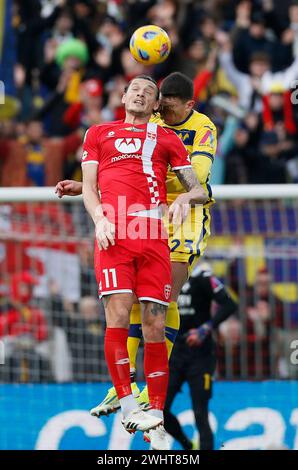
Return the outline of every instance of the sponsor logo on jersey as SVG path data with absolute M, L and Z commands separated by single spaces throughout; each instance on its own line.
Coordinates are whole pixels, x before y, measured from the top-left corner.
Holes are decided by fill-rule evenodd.
M 170 284 L 166 284 L 164 287 L 164 290 L 165 298 L 168 299 L 170 298 L 171 290 L 171 286 Z
M 210 145 L 212 148 L 214 144 L 214 140 L 212 132 L 208 126 L 204 126 L 208 128 L 208 130 L 206 131 L 199 144 L 202 145 Z
M 112 163 L 123 160 L 130 159 L 141 159 L 141 155 L 137 154 L 122 154 L 111 158 L 111 163 Z
M 129 154 L 134 153 L 139 151 L 142 143 L 140 139 L 136 138 L 120 138 L 115 140 L 115 147 L 118 151 L 123 153 L 124 154 Z
M 87 158 L 88 154 L 89 153 L 85 150 L 82 155 L 82 160 L 85 160 Z
M 144 129 L 140 129 L 135 127 L 125 127 L 127 128 L 123 128 L 119 130 L 124 130 L 139 133 L 137 132 L 142 132 L 146 131 Z
M 168 129 L 170 129 L 175 132 L 177 136 L 181 139 L 184 145 L 193 145 L 195 136 L 195 131 L 193 130 L 179 130 L 172 128 L 169 127 Z

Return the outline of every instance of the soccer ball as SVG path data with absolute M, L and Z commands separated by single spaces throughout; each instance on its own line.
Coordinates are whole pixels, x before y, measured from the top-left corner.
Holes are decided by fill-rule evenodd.
M 169 37 L 163 29 L 154 25 L 149 25 L 138 28 L 133 34 L 130 40 L 130 51 L 135 60 L 145 65 L 157 64 L 166 60 L 171 50 L 171 42 Z

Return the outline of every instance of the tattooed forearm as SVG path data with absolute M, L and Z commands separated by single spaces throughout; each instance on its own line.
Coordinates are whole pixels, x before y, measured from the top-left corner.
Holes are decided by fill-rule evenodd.
M 179 180 L 185 189 L 187 193 L 180 194 L 175 201 L 176 203 L 179 198 L 179 203 L 188 204 L 203 204 L 209 199 L 204 189 L 199 182 L 197 177 L 195 173 L 192 168 L 187 168 L 185 169 L 177 170 L 175 171 Z
M 180 169 L 175 171 L 176 174 L 180 182 L 186 191 L 189 191 L 195 188 L 201 187 L 197 177 L 192 168 L 186 168 L 184 169 Z

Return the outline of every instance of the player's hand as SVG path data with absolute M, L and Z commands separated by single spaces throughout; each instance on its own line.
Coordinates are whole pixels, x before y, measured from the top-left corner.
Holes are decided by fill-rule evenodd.
M 203 324 L 198 328 L 194 329 L 190 329 L 187 334 L 186 341 L 187 345 L 190 347 L 200 347 L 208 335 L 210 334 L 212 329 L 211 323 L 210 321 Z
M 109 244 L 114 245 L 115 245 L 115 225 L 111 222 L 109 221 L 107 217 L 103 216 L 104 217 L 99 218 L 97 222 L 96 221 L 95 232 L 98 245 L 100 252 L 103 248 L 105 250 L 108 248 Z
M 55 188 L 55 192 L 59 198 L 61 198 L 66 195 L 69 196 L 76 196 L 82 194 L 82 184 L 83 183 L 72 180 L 64 180 L 58 182 Z
M 169 208 L 169 212 L 168 213 L 170 223 L 172 222 L 174 226 L 178 226 L 182 224 L 186 219 L 190 209 L 190 204 L 189 197 L 188 193 L 184 193 L 179 195 Z

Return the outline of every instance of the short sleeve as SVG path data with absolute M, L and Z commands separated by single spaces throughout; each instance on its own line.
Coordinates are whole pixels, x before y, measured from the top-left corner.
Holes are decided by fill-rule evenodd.
M 82 165 L 93 163 L 99 164 L 99 152 L 97 144 L 97 137 L 98 133 L 97 130 L 97 126 L 92 126 L 86 131 L 83 142 L 83 148 L 82 159 L 81 161 Z
M 209 119 L 196 133 L 192 151 L 191 158 L 192 165 L 199 179 L 200 183 L 205 183 L 209 175 L 211 168 L 215 155 L 217 144 L 217 140 L 216 129 L 212 122 Z
M 189 155 L 186 148 L 182 142 L 179 138 L 175 133 L 171 131 L 168 136 L 169 154 L 169 162 L 171 166 L 172 170 L 178 170 L 184 168 L 192 168 Z

